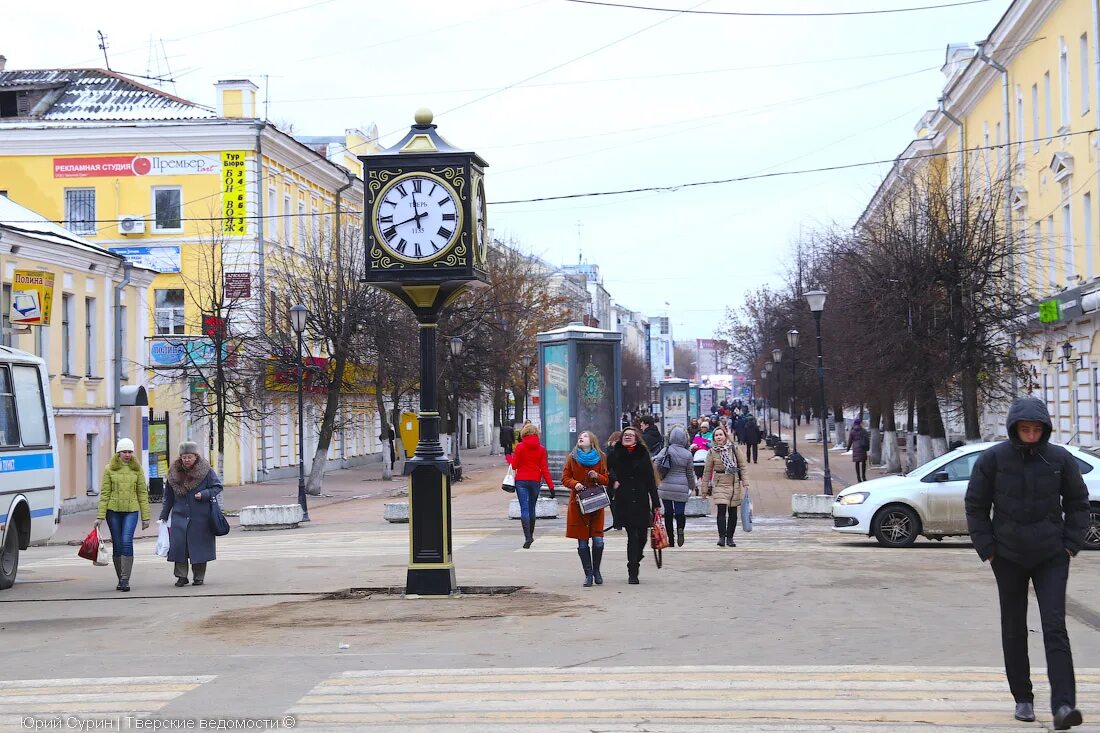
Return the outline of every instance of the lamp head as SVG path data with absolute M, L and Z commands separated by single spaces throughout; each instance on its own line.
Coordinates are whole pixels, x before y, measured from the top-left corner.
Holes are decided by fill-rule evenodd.
M 464 347 L 464 343 L 461 337 L 457 336 L 454 336 L 450 339 L 449 346 L 452 357 L 459 357 L 463 353 Z
M 1043 350 L 1043 357 L 1048 364 L 1052 363 L 1054 354 L 1053 348 L 1048 344 Z
M 781 362 L 782 356 L 782 352 L 780 348 L 776 348 L 772 350 L 773 362 L 777 363 Z
M 532 358 L 530 355 L 526 355 L 521 358 L 521 360 L 525 369 L 529 368 L 532 362 Z
M 823 311 L 827 295 L 827 292 L 822 290 L 813 290 L 805 292 L 805 297 L 808 303 L 810 310 L 815 313 L 819 313 Z
M 1067 360 L 1071 359 L 1073 347 L 1068 340 L 1062 344 L 1061 349 L 1063 357 Z
M 765 364 L 765 371 L 770 374 L 773 368 L 774 364 L 773 362 L 768 362 L 766 363 Z
M 292 329 L 296 334 L 300 334 L 304 332 L 306 326 L 306 322 L 309 314 L 308 310 L 303 304 L 297 304 L 290 308 L 291 321 Z
M 794 329 L 787 332 L 787 338 L 789 346 L 793 349 L 798 347 L 800 335 L 798 331 Z

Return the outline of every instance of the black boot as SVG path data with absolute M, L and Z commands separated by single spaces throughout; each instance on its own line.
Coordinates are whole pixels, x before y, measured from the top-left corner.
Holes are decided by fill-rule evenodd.
M 676 516 L 676 544 L 678 547 L 682 547 L 685 541 L 685 536 L 686 516 Z M 671 541 L 671 534 L 670 539 Z
M 736 547 L 734 540 L 734 534 L 736 530 L 738 517 L 735 510 L 731 509 L 731 512 L 728 517 L 726 541 L 727 547 Z
M 719 512 L 717 519 L 717 526 L 719 538 L 718 539 L 717 546 L 721 547 L 725 547 L 726 525 L 726 512 Z
M 603 585 L 603 580 L 600 569 L 604 549 L 604 545 L 600 545 L 592 547 L 592 573 L 594 581 L 596 585 Z
M 528 549 L 531 545 L 533 540 L 532 535 L 531 520 L 527 519 L 521 519 L 522 526 L 525 540 L 523 546 L 524 549 Z
M 639 584 L 639 563 L 628 563 L 628 584 Z
M 667 535 L 669 539 L 669 548 L 675 546 L 674 523 L 674 517 L 671 515 L 664 517 L 664 522 Z
M 536 516 L 532 515 L 530 519 L 530 531 L 529 542 L 533 543 L 535 536 Z
M 593 566 L 593 558 L 590 546 L 578 547 L 578 554 L 583 568 L 585 572 L 585 581 L 583 584 L 584 587 L 591 587 L 594 581 Z

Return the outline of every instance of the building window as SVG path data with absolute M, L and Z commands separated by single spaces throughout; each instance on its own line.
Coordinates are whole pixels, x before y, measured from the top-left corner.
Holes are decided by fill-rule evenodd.
M 997 169 L 1000 170 L 1003 163 L 1002 133 L 1002 122 L 997 122 L 995 126 L 995 135 L 996 157 Z
M 46 326 L 33 327 L 34 333 L 34 353 L 48 362 L 49 328 Z
M 306 247 L 307 233 L 306 208 L 304 200 L 299 200 L 297 207 L 298 219 L 297 226 L 299 247 L 303 252 Z
M 1052 213 L 1046 220 L 1046 243 L 1048 254 L 1049 280 L 1049 287 L 1054 290 L 1060 289 L 1058 278 L 1056 258 L 1056 247 L 1054 229 L 1054 217 Z
M 185 333 L 184 310 L 184 289 L 156 289 L 154 295 L 154 319 L 157 334 L 164 334 L 179 335 Z
M 1090 64 L 1089 58 L 1087 33 L 1080 35 L 1079 44 L 1079 54 L 1081 102 L 1081 114 L 1083 115 L 1089 112 L 1090 108 L 1089 68 Z
M 129 375 L 128 364 L 128 331 L 127 310 L 127 306 L 119 306 L 119 320 L 118 327 L 121 344 L 121 361 L 119 367 L 123 379 L 127 379 Z
M 73 321 L 73 296 L 70 294 L 62 294 L 62 373 L 69 376 L 73 375 L 73 335 L 72 331 Z
M 276 198 L 276 192 L 274 188 L 270 188 L 268 192 L 267 208 L 265 212 L 265 223 L 264 221 L 266 235 L 268 239 L 273 239 L 276 233 L 274 221 L 277 215 Z
M 1040 148 L 1040 143 L 1041 135 L 1039 119 L 1039 99 L 1038 84 L 1032 85 L 1032 128 L 1033 148 L 1034 152 L 1038 152 Z
M 1075 275 L 1072 221 L 1072 211 L 1070 201 L 1066 201 L 1062 208 L 1063 228 L 1063 249 L 1064 271 L 1067 284 L 1073 284 L 1068 281 Z
M 292 215 L 291 198 L 288 194 L 283 197 L 282 242 L 285 246 L 291 246 L 292 242 Z
M 1026 138 L 1024 111 L 1024 99 L 1021 87 L 1017 84 L 1016 89 L 1016 117 L 1017 131 L 1018 159 L 1022 161 L 1024 152 L 1024 147 L 1023 142 Z
M 13 346 L 13 336 L 11 330 L 10 312 L 11 308 L 11 284 L 3 284 L 0 296 L 0 309 L 2 309 L 2 314 L 0 314 L 0 344 L 9 347 Z
M 1022 253 L 1020 256 L 1020 275 L 1024 293 L 1031 291 L 1032 284 L 1029 255 L 1027 254 L 1030 248 L 1027 244 L 1027 223 L 1026 211 L 1022 211 L 1018 213 L 1019 228 L 1018 233 L 1020 249 Z
M 1059 83 L 1060 87 L 1059 91 L 1060 101 L 1060 126 L 1064 128 L 1068 127 L 1070 122 L 1069 84 L 1070 86 L 1068 51 L 1064 38 L 1059 37 Z
M 86 495 L 93 495 L 96 493 L 95 479 L 98 463 L 95 459 L 95 445 L 97 434 L 86 434 Z
M 1043 77 L 1043 97 L 1044 109 L 1043 107 L 1045 137 L 1048 143 L 1052 141 L 1053 135 L 1052 100 L 1051 79 L 1050 71 L 1046 71 Z
M 153 187 L 153 207 L 154 211 L 153 232 L 182 232 L 181 207 L 181 200 L 182 192 L 180 187 Z
M 96 235 L 96 193 L 94 188 L 65 189 L 65 214 L 66 228 L 74 233 L 84 235 Z
M 85 298 L 85 345 L 86 363 L 85 376 L 89 377 L 93 377 L 97 376 L 97 355 L 95 334 L 96 312 L 96 302 L 94 298 Z
M 1040 294 L 1045 294 L 1049 288 L 1048 281 L 1053 279 L 1044 275 L 1044 268 L 1043 245 L 1040 220 L 1033 223 L 1033 237 L 1032 248 L 1035 253 L 1035 275 L 1037 279 L 1037 289 Z
M 1092 232 L 1093 222 L 1093 217 L 1091 197 L 1091 192 L 1085 192 L 1083 196 L 1083 221 L 1084 247 L 1086 255 L 1086 278 L 1091 279 L 1095 274 L 1095 269 Z

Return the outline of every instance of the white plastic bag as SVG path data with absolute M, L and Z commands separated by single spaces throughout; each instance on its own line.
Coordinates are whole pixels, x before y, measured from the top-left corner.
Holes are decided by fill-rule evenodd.
M 171 517 L 166 521 L 158 520 L 159 530 L 155 550 L 156 555 L 162 557 L 167 557 L 169 552 L 170 544 L 170 535 Z
M 106 544 L 103 540 L 102 534 L 100 536 L 100 542 L 97 554 L 97 558 L 93 561 L 93 565 L 98 566 L 106 566 L 111 564 L 111 553 L 107 548 Z

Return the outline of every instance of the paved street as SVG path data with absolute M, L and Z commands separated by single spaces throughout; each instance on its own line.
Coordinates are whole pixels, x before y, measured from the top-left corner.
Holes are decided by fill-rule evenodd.
M 310 506 L 314 521 L 296 530 L 256 533 L 236 530 L 220 541 L 204 587 L 176 589 L 167 563 L 153 555 L 151 539 L 138 541 L 132 594 L 117 594 L 110 569 L 91 566 L 63 543 L 24 552 L 17 587 L 0 595 L 0 634 L 6 653 L 0 680 L 0 730 L 21 730 L 23 716 L 141 714 L 166 719 L 223 716 L 278 719 L 290 714 L 303 729 L 418 731 L 445 723 L 455 731 L 884 731 L 1043 730 L 1049 721 L 1040 634 L 1032 636 L 1040 723 L 1014 723 L 1002 670 L 993 577 L 965 541 L 925 542 L 900 552 L 830 532 L 828 520 L 789 518 L 789 494 L 817 490 L 818 483 L 782 479 L 782 461 L 763 460 L 751 470 L 759 508 L 768 507 L 751 535 L 738 531 L 736 549 L 717 548 L 712 518 L 691 519 L 685 547 L 667 550 L 661 571 L 646 553 L 639 586 L 626 585 L 624 538 L 610 531 L 602 587 L 584 588 L 574 542 L 563 538 L 564 519 L 539 520 L 534 547 L 524 551 L 518 522 L 506 520 L 506 497 L 498 488 L 502 458 L 477 454 L 467 457 L 467 480 L 456 486 L 454 539 L 458 579 L 471 592 L 450 600 L 405 600 L 391 590 L 404 584 L 408 526 L 383 523 L 380 506 L 399 485 L 342 471 L 325 490 L 335 496 Z M 1100 598 L 1089 556 L 1079 558 L 1070 581 L 1069 622 L 1087 731 L 1100 731 Z M 287 487 L 230 488 L 227 504 Z M 64 532 L 81 536 L 89 516 L 65 517 Z M 338 498 L 345 483 L 369 498 Z

